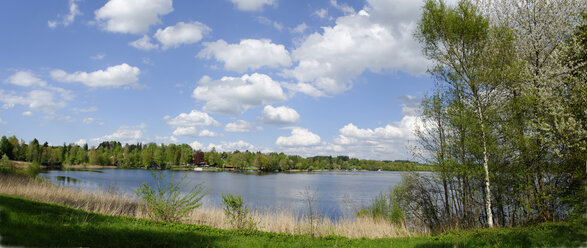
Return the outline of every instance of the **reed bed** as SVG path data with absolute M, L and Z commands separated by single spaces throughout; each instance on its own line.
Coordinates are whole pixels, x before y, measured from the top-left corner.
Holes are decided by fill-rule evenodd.
M 0 174 L 0 193 L 5 194 L 12 195 L 34 200 L 59 204 L 85 210 L 109 215 L 124 216 L 128 216 L 142 218 L 147 216 L 142 210 L 141 204 L 131 196 L 98 191 L 88 191 L 78 190 L 56 185 L 50 182 L 39 179 L 32 179 L 26 176 L 14 175 L 6 175 Z
M 46 181 L 20 176 L 0 174 L 0 194 L 14 195 L 34 200 L 64 205 L 79 209 L 110 215 L 125 216 L 141 218 L 147 218 L 147 214 L 143 205 L 133 195 L 123 195 L 115 192 L 89 191 L 78 190 L 56 185 Z M 418 235 L 404 226 L 391 224 L 385 221 L 378 221 L 368 217 L 346 218 L 334 221 L 326 217 L 315 218 L 312 226 L 307 218 L 299 218 L 298 212 L 293 209 L 267 209 L 265 210 L 255 210 L 251 212 L 251 219 L 255 224 L 256 229 L 260 231 L 294 234 L 309 234 L 319 237 L 334 235 L 352 238 L 381 238 L 410 237 Z M 209 204 L 205 204 L 193 211 L 182 221 L 191 224 L 199 224 L 228 230 L 233 228 L 221 208 Z

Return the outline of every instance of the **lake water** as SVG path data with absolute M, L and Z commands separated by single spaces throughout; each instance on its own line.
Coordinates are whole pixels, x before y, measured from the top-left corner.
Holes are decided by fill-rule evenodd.
M 204 203 L 220 206 L 222 193 L 229 193 L 241 195 L 251 207 L 260 210 L 285 208 L 295 211 L 304 211 L 305 207 L 303 200 L 304 191 L 315 194 L 316 205 L 322 214 L 334 219 L 345 216 L 352 218 L 362 206 L 367 206 L 381 192 L 388 192 L 390 187 L 400 183 L 402 172 L 346 172 L 342 171 L 326 172 L 283 173 L 253 174 L 229 172 L 212 172 L 174 171 L 176 180 L 186 175 L 186 181 L 193 185 L 203 182 L 206 188 L 211 191 L 204 197 Z M 116 190 L 117 192 L 134 196 L 134 192 L 142 182 L 152 183 L 153 179 L 150 171 L 138 169 L 102 169 L 84 171 L 54 170 L 43 172 L 41 176 L 57 184 L 69 187 L 90 190 Z M 172 171 L 161 171 L 170 178 Z

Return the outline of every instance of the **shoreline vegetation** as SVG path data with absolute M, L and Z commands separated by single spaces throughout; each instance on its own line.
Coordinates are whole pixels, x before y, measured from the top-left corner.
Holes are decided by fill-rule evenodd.
M 125 197 L 112 192 L 89 192 L 61 187 L 45 181 L 20 175 L 0 173 L 0 220 L 4 228 L 0 229 L 0 244 L 22 246 L 49 246 L 136 247 L 156 246 L 177 247 L 356 247 L 549 247 L 553 246 L 576 247 L 587 245 L 586 219 L 561 222 L 549 222 L 534 226 L 467 230 L 455 230 L 439 234 L 417 233 L 400 226 L 394 226 L 387 222 L 375 222 L 370 218 L 358 218 L 353 222 L 332 223 L 321 219 L 310 235 L 308 224 L 292 219 L 291 213 L 284 212 L 267 215 L 252 214 L 257 224 L 257 230 L 234 230 L 226 219 L 221 209 L 204 206 L 193 211 L 183 223 L 168 223 L 158 222 L 147 219 L 141 203 L 130 197 Z
M 188 213 L 181 221 L 168 223 L 153 221 L 144 203 L 135 196 L 119 194 L 115 189 L 104 191 L 84 191 L 56 185 L 37 176 L 41 166 L 35 163 L 24 164 L 3 159 L 0 165 L 0 220 L 5 228 L 0 229 L 0 245 L 48 246 L 80 246 L 107 247 L 117 244 L 128 247 L 161 246 L 186 247 L 242 247 L 259 246 L 282 247 L 491 247 L 550 247 L 554 246 L 577 247 L 587 245 L 587 221 L 584 217 L 557 222 L 547 222 L 518 227 L 480 228 L 466 230 L 451 230 L 439 232 L 429 229 L 424 230 L 407 226 L 405 221 L 394 221 L 394 210 L 385 209 L 393 198 L 387 198 L 382 194 L 365 210 L 358 212 L 356 218 L 332 220 L 317 213 L 309 218 L 292 209 L 251 210 L 245 209 L 244 221 L 253 224 L 251 229 L 235 226 L 226 209 L 205 204 Z M 388 220 L 383 214 L 388 210 L 392 212 Z M 235 209 L 239 211 L 239 203 L 233 199 Z
M 283 171 L 276 171 L 268 172 L 260 170 L 257 168 L 224 168 L 210 167 L 188 166 L 184 167 L 178 166 L 172 166 L 161 170 L 183 171 L 214 172 L 236 172 L 271 173 L 296 173 L 319 172 L 352 172 L 365 172 L 373 170 L 359 169 L 325 169 L 309 170 L 291 169 Z M 62 165 L 58 168 L 44 165 L 40 165 L 40 168 L 44 170 L 50 170 L 54 169 L 61 170 L 88 170 L 111 169 L 150 169 L 146 167 L 131 168 L 106 165 L 75 164 L 77 165 Z M 410 171 L 429 172 L 434 171 L 433 167 L 422 165 L 413 169 L 405 170 L 382 170 L 385 171 L 396 171 L 394 172 Z M 33 162 L 17 161 L 12 160 L 9 162 L 13 163 L 16 168 L 24 169 Z M 201 168 L 201 170 L 194 170 L 197 168 Z

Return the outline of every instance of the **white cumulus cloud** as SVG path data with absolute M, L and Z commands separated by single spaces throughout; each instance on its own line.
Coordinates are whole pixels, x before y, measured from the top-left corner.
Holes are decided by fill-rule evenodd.
M 285 137 L 280 135 L 276 141 L 276 145 L 281 146 L 289 147 L 306 146 L 319 145 L 321 142 L 321 138 L 317 135 L 304 128 L 295 127 L 291 131 L 291 136 Z
M 203 126 L 220 125 L 217 121 L 206 113 L 197 110 L 193 110 L 189 113 L 182 113 L 170 120 L 170 117 L 166 117 L 168 124 L 175 127 Z
M 95 11 L 95 19 L 103 29 L 112 32 L 139 34 L 142 33 L 146 33 L 151 25 L 161 23 L 160 16 L 166 15 L 173 11 L 172 0 L 110 0 L 102 7 Z
M 243 133 L 246 132 L 250 132 L 254 130 L 255 128 L 255 126 L 253 124 L 243 120 L 237 120 L 237 121 L 230 123 L 226 124 L 225 128 L 223 129 L 227 132 L 239 132 Z
M 205 34 L 209 33 L 211 29 L 207 26 L 199 22 L 191 22 L 189 23 L 179 22 L 174 26 L 169 26 L 164 29 L 158 29 L 154 36 L 162 45 L 162 49 L 174 48 L 179 46 L 183 44 L 192 44 L 197 42 L 201 40 Z
M 414 132 L 415 128 L 422 123 L 417 116 L 404 116 L 401 121 L 396 122 L 372 129 L 368 128 L 360 128 L 352 123 L 346 125 L 339 130 L 339 135 L 334 138 L 334 143 L 345 148 L 350 156 L 365 158 L 384 159 L 407 159 L 411 158 L 410 147 L 410 143 L 416 139 Z
M 236 5 L 239 10 L 246 11 L 261 11 L 264 5 L 268 5 L 270 6 L 276 4 L 276 0 L 231 0 L 232 3 Z
M 190 143 L 190 146 L 193 148 L 191 149 L 198 150 L 202 150 L 206 147 L 205 146 L 197 141 L 193 141 L 195 142 Z
M 262 74 L 255 73 L 251 75 L 244 75 L 240 78 L 234 77 L 223 77 L 219 80 L 213 80 L 209 77 L 205 76 L 200 79 L 191 96 L 198 100 L 205 101 L 204 111 L 209 112 L 235 115 L 239 115 L 249 108 L 288 100 L 279 82 L 272 80 L 269 76 Z
M 62 70 L 58 69 L 51 71 L 51 75 L 54 80 L 62 82 L 79 82 L 90 87 L 108 87 L 115 88 L 130 85 L 136 85 L 137 83 L 140 72 L 139 68 L 124 63 L 119 65 L 109 67 L 105 70 L 99 70 L 89 73 L 80 71 L 72 73 L 68 73 Z
M 420 10 L 409 8 L 410 14 L 403 13 L 402 7 L 418 5 L 409 1 L 384 1 L 374 0 L 368 2 L 364 8 L 356 13 L 351 9 L 332 0 L 332 5 L 340 9 L 348 15 L 336 18 L 336 25 L 322 28 L 322 32 L 316 32 L 306 37 L 292 52 L 293 59 L 296 63 L 295 67 L 284 71 L 283 75 L 295 78 L 298 82 L 311 84 L 320 90 L 330 94 L 340 93 L 351 88 L 355 79 L 365 71 L 382 72 L 404 71 L 413 75 L 423 75 L 431 63 L 421 54 L 419 45 L 413 38 L 413 34 L 417 25 Z
M 63 95 L 57 97 L 54 91 L 42 90 L 32 90 L 25 94 L 20 94 L 13 92 L 7 92 L 1 89 L 0 90 L 0 103 L 3 103 L 2 108 L 7 109 L 14 107 L 16 105 L 22 105 L 27 107 L 31 110 L 38 111 L 42 111 L 51 114 L 60 109 L 65 107 L 68 104 L 64 101 L 72 98 L 64 98 Z
M 214 148 L 219 152 L 230 152 L 238 150 L 241 151 L 250 150 L 248 151 L 253 151 L 257 148 L 255 146 L 251 144 L 241 140 L 234 142 L 229 142 L 223 141 L 222 140 L 220 144 L 216 144 L 210 143 L 206 149 L 210 150 Z
M 201 130 L 198 134 L 199 137 L 221 137 L 224 135 L 205 129 L 203 130 Z
M 11 108 L 17 105 L 22 105 L 30 109 L 21 113 L 25 116 L 30 116 L 34 113 L 31 111 L 42 111 L 51 115 L 51 118 L 55 118 L 54 113 L 58 110 L 67 106 L 67 101 L 74 100 L 74 95 L 71 91 L 49 85 L 43 80 L 37 77 L 33 72 L 24 70 L 26 71 L 18 71 L 4 80 L 5 83 L 11 84 L 23 87 L 33 87 L 34 89 L 27 92 L 6 91 L 0 88 L 0 103 L 2 103 L 2 108 L 7 109 Z
M 33 72 L 27 71 L 18 71 L 6 79 L 5 82 L 8 83 L 24 87 L 37 86 L 42 86 L 42 87 L 46 86 L 46 82 L 42 80 L 32 73 Z
M 85 139 L 81 139 L 73 143 L 79 146 L 84 146 L 82 145 L 87 144 L 87 142 Z
M 197 136 L 197 130 L 195 126 L 189 126 L 185 127 L 179 126 L 181 127 L 177 127 L 173 132 L 173 135 L 178 136 Z
M 178 139 L 176 137 L 172 136 L 157 136 L 156 135 L 155 140 L 161 143 L 170 144 L 179 142 L 178 141 Z
M 196 127 L 208 126 L 219 125 L 220 123 L 206 113 L 197 110 L 193 110 L 189 113 L 182 113 L 175 117 L 171 119 L 168 115 L 164 118 L 168 124 L 174 128 L 173 135 L 178 136 L 186 136 L 199 137 L 203 136 L 216 137 L 220 135 L 207 130 L 203 130 L 199 132 Z
M 260 119 L 262 122 L 270 124 L 289 124 L 298 123 L 300 116 L 297 111 L 291 108 L 284 106 L 274 107 L 270 105 L 266 105 L 262 112 L 262 116 Z
M 146 51 L 159 48 L 159 45 L 151 42 L 151 40 L 149 36 L 148 35 L 144 35 L 143 37 L 129 43 L 129 45 L 135 48 Z
M 114 133 L 91 139 L 90 141 L 94 143 L 99 143 L 105 141 L 119 141 L 123 144 L 127 143 L 130 144 L 139 142 L 143 140 L 147 125 L 143 123 L 138 125 L 132 126 L 122 126 L 117 129 Z
M 318 89 L 313 85 L 309 83 L 285 83 L 284 82 L 283 87 L 287 88 L 289 91 L 294 93 L 298 92 L 314 97 L 319 97 L 326 96 L 326 94 L 322 91 Z
M 202 130 L 198 132 L 196 127 L 194 126 L 191 126 L 187 127 L 178 127 L 173 131 L 173 135 L 180 136 L 202 137 L 221 137 L 222 135 L 211 131 L 206 129 Z
M 242 39 L 239 44 L 229 44 L 223 40 L 219 40 L 215 42 L 207 42 L 202 44 L 206 47 L 198 54 L 198 57 L 209 59 L 213 57 L 224 64 L 224 69 L 242 73 L 248 70 L 256 70 L 265 67 L 271 68 L 288 67 L 292 64 L 290 55 L 283 45 L 278 45 L 271 42 L 271 40 L 265 39 L 255 40 L 257 39 Z

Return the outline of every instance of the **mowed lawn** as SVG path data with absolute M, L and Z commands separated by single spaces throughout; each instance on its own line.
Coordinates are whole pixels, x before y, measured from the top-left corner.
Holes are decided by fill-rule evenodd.
M 587 246 L 586 220 L 557 223 L 546 223 L 536 226 L 521 228 L 503 228 L 455 231 L 437 236 L 428 236 L 412 238 L 382 239 L 351 239 L 340 237 L 313 238 L 307 235 L 294 235 L 249 231 L 237 231 L 216 229 L 205 226 L 173 223 L 167 224 L 144 219 L 103 215 L 79 210 L 55 204 L 44 203 L 6 195 L 0 195 L 0 246 L 51 247 L 210 247 L 548 247 L 559 246 L 572 247 Z

